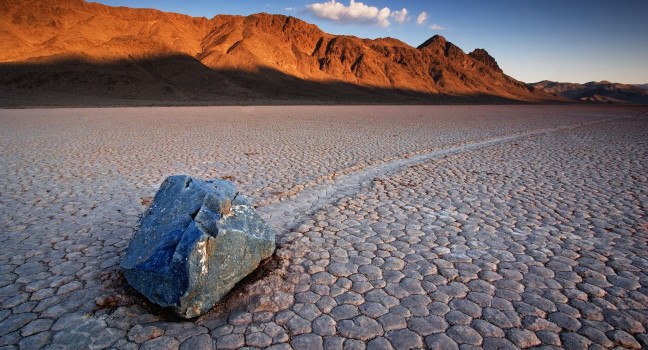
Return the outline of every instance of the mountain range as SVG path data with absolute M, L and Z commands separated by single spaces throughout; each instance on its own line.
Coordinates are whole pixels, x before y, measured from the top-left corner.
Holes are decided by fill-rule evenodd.
M 109 6 L 77 0 L 1 0 L 0 5 L 0 97 L 17 105 L 28 103 L 57 104 L 82 104 L 106 101 L 137 101 L 154 104 L 299 103 L 484 103 L 554 102 L 566 101 L 564 90 L 558 92 L 540 84 L 528 85 L 506 75 L 486 49 L 476 49 L 468 54 L 438 34 L 415 48 L 394 38 L 363 39 L 351 36 L 329 34 L 312 25 L 294 17 L 261 13 L 248 16 L 218 15 L 210 19 L 152 10 Z
M 534 88 L 542 90 L 551 94 L 573 100 L 588 102 L 621 103 L 629 103 L 648 104 L 648 84 L 636 85 L 613 83 L 607 81 L 593 82 L 589 82 L 584 84 L 555 82 L 546 80 L 534 83 L 528 85 Z

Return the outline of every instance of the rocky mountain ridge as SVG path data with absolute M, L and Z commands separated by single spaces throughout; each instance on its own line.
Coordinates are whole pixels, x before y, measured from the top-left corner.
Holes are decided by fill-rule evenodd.
M 317 100 L 404 101 L 425 103 L 464 102 L 540 102 L 562 99 L 531 87 L 504 74 L 493 57 L 486 50 L 478 49 L 468 54 L 441 36 L 434 36 L 416 48 L 393 38 L 366 39 L 325 33 L 315 26 L 293 17 L 263 13 L 247 16 L 219 15 L 209 19 L 151 10 L 108 6 L 76 0 L 4 0 L 0 5 L 0 91 L 19 91 L 23 89 L 39 92 L 98 94 L 108 97 L 206 101 L 222 98 L 290 98 Z
M 614 83 L 608 81 L 590 82 L 584 84 L 555 82 L 546 80 L 535 83 L 529 84 L 531 88 L 542 90 L 550 94 L 573 100 L 586 102 L 621 103 L 629 103 L 648 104 L 648 91 L 640 86 L 632 85 L 628 84 Z

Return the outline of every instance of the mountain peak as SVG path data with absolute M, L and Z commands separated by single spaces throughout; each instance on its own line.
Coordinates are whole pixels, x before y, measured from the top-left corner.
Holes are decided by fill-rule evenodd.
M 439 47 L 444 49 L 445 50 L 447 43 L 447 42 L 446 38 L 440 35 L 434 35 L 434 36 L 430 38 L 416 48 L 421 49 L 423 49 L 429 47 Z
M 469 53 L 468 55 L 474 59 L 499 72 L 503 72 L 499 66 L 498 65 L 496 61 L 485 49 L 478 48 Z

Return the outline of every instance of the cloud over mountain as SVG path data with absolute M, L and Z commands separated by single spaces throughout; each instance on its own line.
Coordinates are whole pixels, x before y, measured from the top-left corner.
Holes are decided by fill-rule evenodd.
M 408 14 L 408 10 L 405 8 L 401 9 L 403 10 L 397 11 L 393 11 L 391 15 L 391 16 L 397 23 L 402 24 L 407 20 Z
M 389 18 L 392 13 L 390 9 L 386 7 L 382 9 L 352 0 L 348 6 L 334 0 L 324 2 L 310 4 L 305 7 L 312 13 L 320 18 L 343 23 L 375 23 L 382 27 L 386 27 L 390 26 Z M 401 23 L 405 22 L 402 13 L 407 16 L 407 9 L 402 9 L 405 11 L 397 11 L 399 14 L 394 18 L 397 22 Z
M 417 24 L 420 25 L 424 25 L 427 21 L 427 14 L 426 12 L 422 12 L 418 15 L 417 20 Z

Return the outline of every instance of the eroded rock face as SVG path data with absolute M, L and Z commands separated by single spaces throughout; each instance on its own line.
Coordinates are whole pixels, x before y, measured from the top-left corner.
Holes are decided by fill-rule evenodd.
M 262 260 L 272 255 L 275 248 L 274 232 L 253 209 L 247 200 L 237 192 L 233 183 L 225 180 L 197 180 L 185 175 L 169 176 L 162 184 L 149 208 L 143 216 L 121 263 L 128 283 L 156 304 L 170 308 L 182 318 L 191 318 L 202 314 L 210 309 L 232 289 L 234 285 L 254 270 Z

